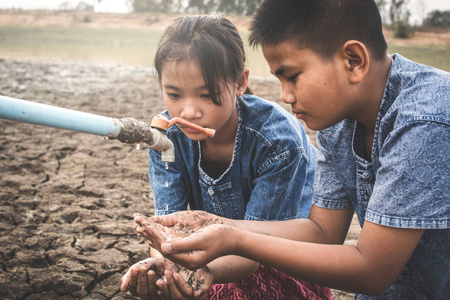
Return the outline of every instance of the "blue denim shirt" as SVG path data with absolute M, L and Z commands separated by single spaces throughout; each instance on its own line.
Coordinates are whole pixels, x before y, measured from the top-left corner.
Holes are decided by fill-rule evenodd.
M 149 149 L 149 179 L 153 195 L 156 215 L 166 214 L 186 209 L 203 210 L 217 215 L 235 219 L 260 220 L 282 220 L 308 217 L 311 205 L 316 155 L 317 150 L 311 143 L 300 122 L 279 105 L 252 95 L 244 95 L 237 100 L 239 118 L 232 162 L 226 171 L 217 179 L 210 178 L 202 169 L 200 143 L 189 139 L 174 125 L 166 133 L 175 145 L 175 163 L 169 163 L 167 170 L 159 152 Z
M 365 220 L 381 225 L 392 227 L 425 229 L 425 232 L 403 271 L 396 281 L 382 296 L 376 297 L 357 295 L 356 299 L 450 299 L 450 100 L 450 74 L 439 70 L 410 61 L 397 54 L 392 56 L 393 62 L 377 118 L 372 153 L 372 163 L 363 158 L 364 145 L 362 125 L 353 120 L 345 120 L 332 127 L 322 131 L 317 135 L 318 157 L 313 205 L 331 209 L 355 208 L 361 227 Z

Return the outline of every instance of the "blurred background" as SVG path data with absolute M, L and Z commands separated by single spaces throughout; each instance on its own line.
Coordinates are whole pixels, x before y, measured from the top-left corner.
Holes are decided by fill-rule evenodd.
M 61 60 L 151 66 L 157 42 L 162 32 L 173 17 L 185 14 L 220 14 L 228 16 L 236 23 L 245 41 L 250 17 L 261 0 L 83 0 L 47 0 L 43 1 L 25 0 L 1 0 L 0 8 L 0 57 L 20 57 Z M 376 0 L 383 18 L 390 53 L 399 53 L 411 59 L 450 71 L 450 0 Z M 252 75 L 266 77 L 270 76 L 267 65 L 259 50 L 247 48 L 248 62 Z

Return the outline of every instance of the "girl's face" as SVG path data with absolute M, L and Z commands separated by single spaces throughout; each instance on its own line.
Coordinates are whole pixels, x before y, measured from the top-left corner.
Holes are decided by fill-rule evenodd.
M 211 99 L 200 69 L 195 63 L 182 61 L 171 61 L 165 63 L 161 71 L 161 83 L 164 101 L 166 107 L 171 117 L 179 117 L 200 126 L 208 128 L 215 129 L 216 133 L 213 139 L 225 138 L 224 134 L 230 131 L 230 127 L 234 129 L 233 137 L 237 126 L 237 122 L 238 118 L 236 106 L 236 97 L 243 94 L 247 85 L 247 80 L 243 89 L 240 83 L 230 84 L 222 84 L 220 97 L 222 105 L 216 105 Z M 199 141 L 209 139 L 205 134 L 193 129 L 176 124 L 190 139 Z

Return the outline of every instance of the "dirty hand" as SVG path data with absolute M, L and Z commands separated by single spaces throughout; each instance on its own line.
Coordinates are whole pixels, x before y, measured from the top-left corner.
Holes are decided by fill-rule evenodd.
M 158 295 L 162 296 L 163 299 L 193 299 L 197 300 L 205 299 L 208 293 L 209 288 L 213 282 L 213 277 L 207 266 L 196 271 L 191 271 L 180 266 L 180 270 L 178 273 L 167 270 L 164 273 L 166 280 L 157 280 L 158 291 Z
M 195 270 L 205 266 L 211 261 L 224 255 L 235 254 L 239 255 L 236 251 L 236 238 L 240 230 L 228 225 L 216 224 L 210 225 L 200 229 L 188 237 L 169 239 L 165 239 L 157 227 L 148 222 L 143 222 L 142 226 L 138 227 L 137 231 L 148 238 L 156 249 L 165 257 L 191 270 Z
M 194 210 L 187 211 L 181 211 L 173 213 L 168 215 L 162 216 L 155 216 L 150 218 L 155 222 L 168 227 L 173 227 L 177 230 L 188 231 L 195 231 L 206 226 L 213 224 L 225 224 L 232 225 L 233 221 L 229 219 L 218 216 L 204 211 Z
M 123 292 L 130 291 L 131 295 L 138 296 L 143 299 L 204 299 L 213 281 L 213 277 L 208 268 L 204 268 L 196 271 L 190 271 L 163 258 L 149 258 L 138 263 L 132 266 L 124 276 L 120 280 L 121 284 L 120 289 Z

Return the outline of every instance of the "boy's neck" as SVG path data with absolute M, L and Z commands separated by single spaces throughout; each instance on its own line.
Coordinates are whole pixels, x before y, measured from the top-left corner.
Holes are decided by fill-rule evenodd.
M 375 126 L 379 109 L 384 93 L 392 62 L 392 58 L 390 56 L 386 56 L 386 58 L 381 61 L 377 61 L 373 62 L 365 79 L 364 83 L 361 87 L 361 92 L 364 96 L 362 103 L 361 112 L 357 118 L 357 120 L 365 126 L 367 134 L 373 134 L 375 130 Z

